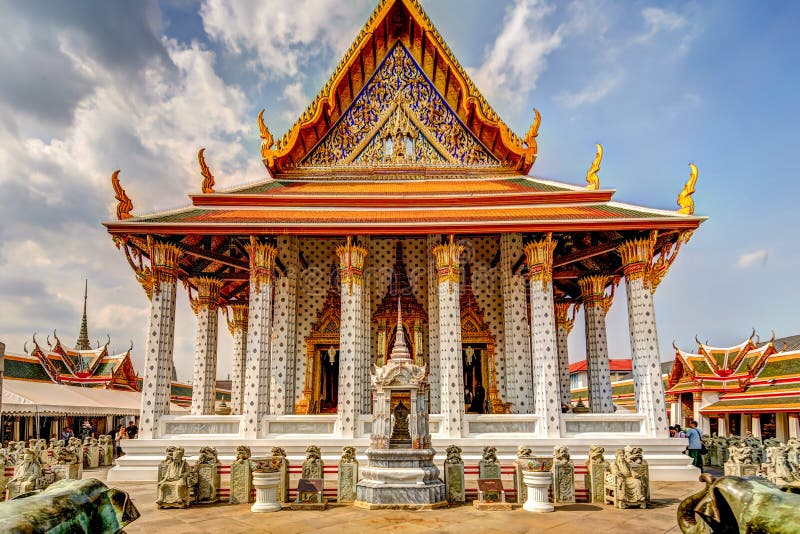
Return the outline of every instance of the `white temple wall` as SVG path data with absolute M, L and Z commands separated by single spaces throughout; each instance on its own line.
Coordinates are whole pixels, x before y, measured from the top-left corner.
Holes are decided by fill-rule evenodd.
M 461 266 L 470 263 L 472 271 L 472 281 L 473 291 L 478 302 L 484 313 L 484 318 L 496 339 L 495 352 L 497 384 L 501 396 L 506 403 L 505 335 L 502 288 L 502 280 L 499 260 L 493 268 L 492 262 L 499 252 L 500 239 L 498 235 L 491 235 L 458 240 L 465 248 L 461 258 Z M 462 291 L 465 280 L 462 267 L 461 287 Z

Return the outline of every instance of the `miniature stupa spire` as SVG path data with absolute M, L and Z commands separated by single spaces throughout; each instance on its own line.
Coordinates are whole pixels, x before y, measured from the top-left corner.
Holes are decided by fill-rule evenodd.
M 398 292 L 397 307 L 397 325 L 396 329 L 395 342 L 388 360 L 401 361 L 411 361 L 411 354 L 405 342 L 405 336 L 403 330 L 401 299 L 400 295 Z
M 84 304 L 79 336 L 76 342 L 76 350 L 91 350 L 91 347 L 88 335 L 87 314 L 88 283 L 88 278 L 85 282 Z

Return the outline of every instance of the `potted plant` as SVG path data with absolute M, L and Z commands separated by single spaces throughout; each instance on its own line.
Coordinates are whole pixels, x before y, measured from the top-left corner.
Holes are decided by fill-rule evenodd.
M 251 508 L 251 512 L 272 512 L 280 510 L 281 506 L 277 499 L 277 491 L 280 479 L 280 458 L 274 457 L 268 458 L 256 458 L 252 459 L 252 468 L 253 485 L 256 491 L 256 500 Z
M 554 511 L 554 507 L 549 501 L 549 496 L 548 492 L 552 484 L 552 458 L 546 457 L 533 457 L 527 464 L 526 468 L 523 469 L 523 482 L 526 486 L 527 490 L 527 500 L 523 505 L 523 509 L 533 512 L 542 513 Z

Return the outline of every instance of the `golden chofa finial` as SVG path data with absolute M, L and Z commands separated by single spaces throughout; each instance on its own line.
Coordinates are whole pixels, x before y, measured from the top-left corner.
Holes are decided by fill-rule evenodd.
M 204 179 L 202 182 L 202 193 L 207 194 L 214 193 L 215 178 L 214 177 L 205 161 L 204 154 L 205 148 L 201 148 L 198 153 L 198 160 L 201 174 Z
M 274 156 L 274 152 L 272 149 L 274 145 L 274 138 L 266 125 L 265 125 L 263 117 L 265 110 L 263 109 L 258 113 L 257 120 L 262 142 L 261 149 L 262 159 L 267 160 Z
M 123 220 L 134 217 L 131 213 L 133 206 L 132 202 L 121 185 L 118 176 L 121 170 L 117 170 L 113 172 L 111 179 L 115 194 L 115 198 L 118 202 L 116 209 L 117 220 Z
M 677 199 L 677 203 L 680 207 L 677 213 L 692 215 L 694 212 L 694 202 L 691 196 L 694 194 L 698 176 L 698 169 L 694 164 L 690 163 L 689 165 L 690 169 L 690 176 L 683 189 L 680 193 Z
M 601 144 L 596 145 L 597 150 L 596 155 L 587 173 L 586 178 L 587 184 L 586 189 L 591 190 L 598 190 L 600 183 L 598 175 L 603 154 L 603 149 Z
M 534 116 L 534 120 L 525 136 L 525 142 L 529 148 L 536 145 L 536 138 L 538 137 L 539 129 L 541 121 L 541 116 L 537 108 L 533 108 Z

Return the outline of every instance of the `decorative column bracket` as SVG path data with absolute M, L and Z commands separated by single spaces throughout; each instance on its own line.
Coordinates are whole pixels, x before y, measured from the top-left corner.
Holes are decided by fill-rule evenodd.
M 675 242 L 666 242 L 657 250 L 658 230 L 652 230 L 647 238 L 632 239 L 619 245 L 618 252 L 626 269 L 626 277 L 642 278 L 645 288 L 650 290 L 653 295 L 657 288 L 668 272 L 675 260 L 682 245 L 691 239 L 694 231 L 688 230 L 681 232 Z

